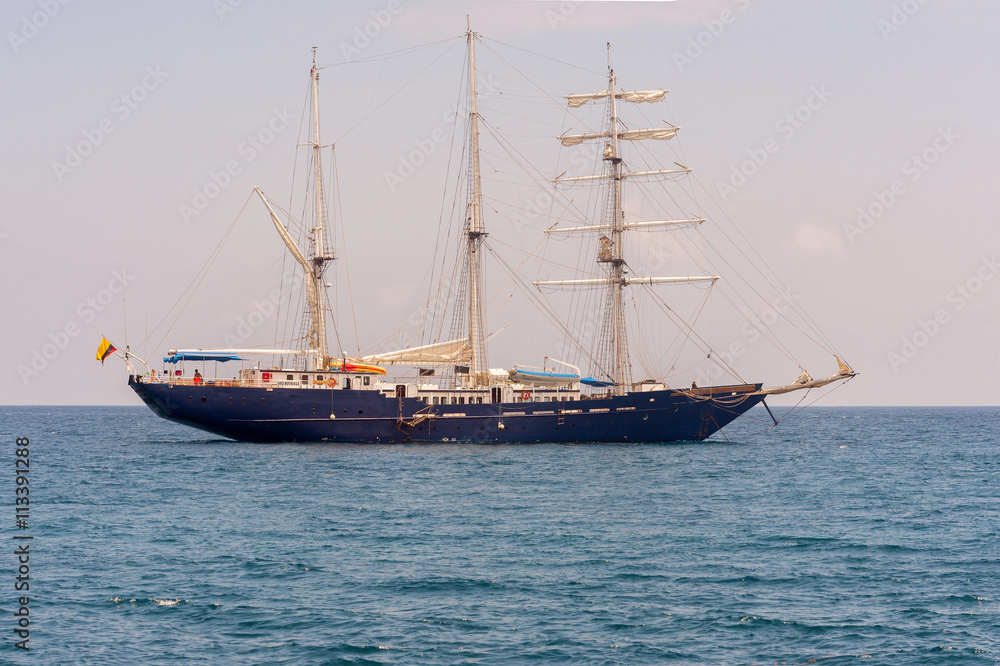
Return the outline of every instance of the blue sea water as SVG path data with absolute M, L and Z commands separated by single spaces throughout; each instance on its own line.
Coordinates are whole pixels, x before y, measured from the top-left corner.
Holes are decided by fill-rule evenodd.
M 761 435 L 762 420 L 745 420 L 709 442 L 653 445 L 262 445 L 231 442 L 161 420 L 143 407 L 0 407 L 5 477 L 0 485 L 0 506 L 7 506 L 0 569 L 0 663 L 512 664 L 521 663 L 656 664 L 670 663 L 969 664 L 998 662 L 1000 652 L 1000 408 L 811 408 Z M 15 534 L 31 539 L 29 654 L 15 648 Z M 30 517 L 27 531 L 14 528 L 14 437 L 30 436 Z

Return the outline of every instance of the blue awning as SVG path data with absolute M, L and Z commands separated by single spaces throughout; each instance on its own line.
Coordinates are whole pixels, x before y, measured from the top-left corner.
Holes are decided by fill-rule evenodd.
M 580 380 L 582 384 L 587 386 L 594 387 L 609 387 L 614 386 L 614 383 L 605 381 L 598 380 L 591 377 L 587 377 Z
M 181 361 L 215 361 L 219 362 L 236 361 L 244 360 L 241 357 L 233 355 L 217 354 L 198 354 L 182 353 L 162 358 L 165 363 L 175 364 Z

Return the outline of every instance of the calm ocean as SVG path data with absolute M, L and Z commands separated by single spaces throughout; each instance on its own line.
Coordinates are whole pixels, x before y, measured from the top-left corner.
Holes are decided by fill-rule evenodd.
M 811 408 L 763 435 L 751 434 L 762 422 L 749 420 L 706 443 L 649 445 L 264 445 L 235 443 L 169 423 L 138 407 L 0 407 L 7 473 L 0 485 L 7 545 L 0 550 L 0 663 L 510 664 L 515 663 L 659 664 L 664 663 L 976 664 L 1000 661 L 1000 408 Z M 25 530 L 15 528 L 15 438 L 30 437 L 30 513 Z M 18 596 L 30 593 L 30 653 L 16 649 Z M 30 592 L 16 592 L 17 545 L 30 543 Z

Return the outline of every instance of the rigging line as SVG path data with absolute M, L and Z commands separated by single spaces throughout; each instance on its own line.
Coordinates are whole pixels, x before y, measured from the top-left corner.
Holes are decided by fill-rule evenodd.
M 344 132 L 341 135 L 334 143 L 338 143 L 352 131 L 367 120 L 372 114 L 390 101 L 397 95 L 403 91 L 426 71 L 451 50 L 456 45 L 452 45 L 440 55 L 429 63 L 384 100 L 360 121 Z
M 445 210 L 448 193 L 447 185 L 442 191 L 442 196 L 439 214 L 437 239 L 442 238 L 442 229 L 448 232 L 444 243 L 439 241 L 434 244 L 434 253 L 430 262 L 409 303 L 394 329 L 384 335 L 369 345 L 367 349 L 374 349 L 398 333 L 403 333 L 403 325 L 408 313 L 413 316 L 414 308 L 424 283 L 428 284 L 427 296 L 425 300 L 424 311 L 430 318 L 433 314 L 429 312 L 435 285 L 434 277 L 438 254 L 442 246 L 447 244 L 450 233 L 450 226 L 444 227 Z M 453 126 L 451 147 L 448 152 L 448 161 L 446 169 L 446 174 L 451 172 L 454 149 L 454 143 L 457 126 Z M 417 333 L 418 339 L 422 335 L 423 323 L 421 323 Z M 403 344 L 402 337 L 398 340 Z M 450 180 L 446 175 L 445 181 Z M 453 213 L 455 204 L 453 202 Z
M 703 236 L 703 241 L 714 251 L 718 254 L 720 258 L 746 286 L 752 292 L 775 313 L 780 316 L 801 334 L 832 355 L 836 353 L 805 331 L 788 317 L 773 307 L 762 293 L 746 280 L 732 264 L 721 255 L 713 243 Z M 752 318 L 747 316 L 737 305 L 725 290 L 722 291 L 723 297 L 735 307 L 737 311 L 743 316 L 781 352 L 802 369 L 801 363 L 796 360 L 789 349 L 768 331 L 762 329 L 754 323 Z M 752 312 L 752 307 L 744 296 L 734 290 L 733 292 L 740 301 Z M 786 302 L 793 300 L 785 298 Z M 790 307 L 794 308 L 793 304 L 789 303 Z
M 305 101 L 302 106 L 296 144 L 298 146 L 304 130 L 311 115 L 312 82 L 311 76 L 306 89 Z M 295 149 L 292 159 L 292 174 L 289 195 L 288 211 L 292 209 L 294 201 L 295 184 L 298 177 L 299 162 L 301 153 Z M 278 301 L 273 335 L 276 340 L 282 323 L 282 302 Z M 282 267 L 279 289 L 283 294 L 288 258 L 289 254 L 285 251 L 282 258 Z M 284 321 L 284 328 L 282 337 L 287 338 L 289 334 L 288 330 L 294 317 L 286 317 Z M 292 311 L 292 290 L 289 290 L 286 310 Z M 308 199 L 308 192 L 303 200 L 303 217 Z M 290 225 L 292 222 L 290 212 L 283 211 Z M 304 184 L 308 191 L 308 181 Z M 301 230 L 299 236 L 301 240 Z
M 652 295 L 655 301 L 662 303 L 663 307 L 669 312 L 671 317 L 675 322 L 679 321 L 687 328 L 697 341 L 704 345 L 702 351 L 706 351 L 710 357 L 715 358 L 714 349 L 710 343 L 703 338 L 689 325 L 674 312 L 662 297 L 657 294 L 650 285 L 642 285 L 646 291 Z M 745 381 L 736 370 L 723 359 L 717 357 L 716 361 L 727 368 L 733 376 L 745 382 Z
M 495 43 L 539 57 L 567 66 L 571 67 L 599 76 L 604 76 L 604 72 L 591 70 L 581 66 L 566 62 L 516 46 L 502 42 L 492 38 L 484 38 L 480 36 L 480 42 L 486 41 Z M 484 47 L 493 52 L 485 43 Z
M 356 346 L 360 356 L 360 341 L 357 324 L 357 319 L 353 294 L 349 264 L 349 254 L 346 247 L 346 234 L 343 210 L 343 201 L 340 188 L 339 175 L 339 170 L 336 159 L 336 150 L 335 146 L 331 146 L 332 152 L 334 179 L 337 200 L 341 227 L 341 242 L 343 246 L 344 261 L 348 284 L 348 291 L 356 340 Z
M 169 317 L 171 313 L 181 302 L 190 289 L 191 293 L 176 315 L 161 339 L 154 348 L 159 348 L 175 324 L 181 313 L 188 303 L 221 251 L 222 248 L 235 228 L 253 195 L 251 192 L 233 222 L 223 235 L 218 244 L 213 250 L 206 262 L 194 277 L 172 306 L 140 344 L 144 344 L 160 327 Z
M 355 143 L 346 168 L 347 173 L 351 173 L 351 168 L 354 156 L 358 154 L 358 146 L 363 133 L 365 120 L 369 117 L 372 111 L 371 107 L 377 93 L 379 85 L 385 69 L 385 62 L 383 62 L 373 88 L 365 113 L 364 117 L 361 122 L 362 126 L 356 136 Z
M 248 289 L 265 275 L 270 272 L 273 268 L 283 260 L 283 256 L 276 260 L 243 288 L 228 301 L 220 307 L 186 336 L 179 341 L 183 343 L 190 339 L 193 335 L 238 298 Z
M 596 365 L 593 356 L 584 350 L 582 342 L 577 339 L 570 328 L 555 315 L 552 308 L 539 300 L 540 292 L 529 289 L 518 278 L 511 282 L 519 288 L 538 309 L 541 314 L 555 326 L 563 331 L 567 337 L 581 352 L 591 364 Z M 487 244 L 488 251 L 493 255 L 496 262 L 510 275 L 516 275 L 513 268 L 497 253 Z
M 464 40 L 467 34 L 463 33 L 457 37 L 445 38 L 437 41 L 414 46 L 389 52 L 343 62 L 318 66 L 319 70 L 340 67 L 348 65 L 360 64 L 382 59 L 388 59 L 435 46 L 452 41 Z
M 531 167 L 533 172 L 528 170 L 532 163 L 528 160 L 501 135 L 497 132 L 490 122 L 480 115 L 480 121 L 487 131 L 508 155 L 514 163 L 518 165 L 523 173 L 531 179 L 539 188 L 543 188 L 554 199 L 558 198 L 567 204 L 567 208 L 574 207 L 575 211 L 582 216 L 585 212 L 575 208 L 573 199 L 566 199 L 537 168 Z
M 708 303 L 712 290 L 708 290 L 705 295 L 693 316 L 691 322 L 691 327 L 694 328 Z M 680 359 L 684 347 L 684 342 L 689 340 L 689 334 L 680 330 L 678 338 L 683 336 L 683 340 L 679 343 L 676 353 L 670 363 L 672 369 Z M 663 359 L 666 357 L 674 343 L 671 344 L 660 356 L 657 360 L 656 365 L 658 367 L 663 363 Z M 701 361 L 700 360 L 692 366 L 692 368 L 698 365 Z
M 753 323 L 753 317 L 746 313 L 753 313 L 753 308 L 747 299 L 740 293 L 734 292 L 738 298 L 748 310 L 744 311 L 732 298 L 724 288 L 719 292 L 732 305 L 736 311 L 749 322 L 779 351 L 802 369 L 801 363 L 795 359 L 790 350 L 767 330 L 762 330 L 757 324 Z M 744 278 L 739 271 L 715 246 L 704 234 L 697 231 L 693 231 L 720 259 L 764 303 L 771 307 L 765 296 Z M 687 234 L 687 230 L 679 229 L 683 234 L 674 237 L 680 245 L 699 268 L 703 270 L 711 269 L 711 262 L 707 256 L 703 256 L 704 262 L 693 252 L 689 250 L 686 243 L 682 240 Z M 657 202 L 649 197 L 649 193 L 644 188 L 639 188 L 644 201 L 658 208 Z M 786 317 L 782 317 L 804 336 L 810 336 Z M 684 209 L 668 191 L 668 195 L 679 209 Z M 813 340 L 819 347 L 824 348 L 822 344 Z M 720 229 L 724 237 L 725 232 Z
M 424 279 L 429 281 L 424 311 L 430 317 L 434 317 L 437 313 L 430 313 L 432 298 L 436 305 L 440 303 L 441 292 L 443 288 L 445 267 L 448 262 L 445 256 L 441 255 L 440 273 L 435 281 L 435 270 L 438 265 L 439 252 L 449 247 L 453 225 L 445 223 L 445 210 L 451 177 L 459 124 L 457 120 L 452 125 L 450 145 L 448 152 L 448 160 L 445 172 L 445 185 L 442 189 L 442 196 L 439 211 L 438 226 L 432 259 Z M 461 76 L 459 80 L 455 109 L 461 108 L 468 76 Z M 453 219 L 458 205 L 460 187 L 456 186 L 453 194 L 452 209 L 448 219 Z M 418 340 L 424 337 L 424 322 L 420 322 L 417 333 Z M 466 55 L 462 71 L 467 72 L 469 63 Z M 440 334 L 441 323 L 436 331 L 432 337 L 437 338 Z M 462 156 L 464 157 L 466 149 L 463 145 Z M 402 330 L 402 319 L 398 328 Z M 437 317 L 442 322 L 445 317 Z
M 483 44 L 484 48 L 492 54 L 526 82 L 532 88 L 538 92 L 544 98 L 546 98 L 561 108 L 566 102 L 558 100 L 545 90 L 539 87 L 512 64 L 502 56 L 485 44 Z M 540 54 L 534 54 L 544 58 L 546 56 L 540 56 Z M 590 71 L 585 69 L 583 71 Z
M 528 259 L 534 258 L 547 264 L 558 268 L 562 268 L 570 272 L 580 273 L 579 266 L 574 267 L 551 260 L 545 261 L 541 255 L 536 253 L 537 248 L 549 239 L 542 238 L 533 250 L 525 250 L 506 242 L 495 236 L 491 236 L 491 242 L 500 244 L 508 248 L 512 251 L 527 255 L 527 259 L 519 266 L 519 271 L 527 263 Z M 584 273 L 592 277 L 599 277 L 596 272 Z
M 510 248 L 515 251 L 519 251 L 526 255 L 526 257 L 518 267 L 515 273 L 517 276 L 523 275 L 522 270 L 530 259 L 536 257 L 534 251 L 528 252 L 520 250 L 511 245 L 497 239 L 497 242 Z M 506 285 L 510 283 L 513 279 L 513 276 L 508 275 L 508 279 L 497 291 L 498 295 L 506 289 Z M 543 237 L 535 247 L 535 250 L 544 243 L 545 239 Z M 484 244 L 489 245 L 489 242 L 484 241 Z M 491 247 L 490 249 L 491 253 L 493 252 Z
M 711 193 L 697 177 L 693 178 L 719 210 L 723 216 L 744 240 L 753 253 L 768 270 L 773 278 L 785 293 L 792 293 L 784 284 L 766 261 L 753 246 L 739 227 L 713 197 Z M 792 306 L 819 337 L 823 338 L 825 345 L 809 337 L 820 347 L 833 354 L 840 356 L 832 343 L 823 333 L 801 305 L 791 304 Z M 763 272 L 758 265 L 747 256 L 742 247 L 734 243 L 734 245 L 768 283 L 773 288 L 778 291 L 770 277 Z M 785 317 L 793 326 L 797 326 Z

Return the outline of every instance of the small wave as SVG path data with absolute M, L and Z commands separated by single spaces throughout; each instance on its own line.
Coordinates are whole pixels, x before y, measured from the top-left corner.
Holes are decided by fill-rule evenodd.
M 112 596 L 108 600 L 116 604 L 126 602 L 134 606 L 141 604 L 151 604 L 159 606 L 173 606 L 182 602 L 187 603 L 187 599 L 164 599 L 150 598 L 146 599 L 128 598 L 116 596 Z
M 968 602 L 981 604 L 982 603 L 991 601 L 988 598 L 970 594 L 964 595 L 950 595 L 946 597 L 946 601 L 953 602 Z

